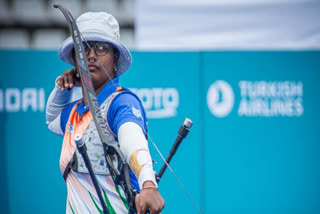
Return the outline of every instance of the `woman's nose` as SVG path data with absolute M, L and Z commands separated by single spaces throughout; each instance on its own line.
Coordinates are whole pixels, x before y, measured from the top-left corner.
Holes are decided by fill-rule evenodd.
M 96 56 L 94 47 L 91 47 L 91 51 L 90 49 L 87 55 L 87 60 L 91 62 L 92 62 L 92 58 L 93 59 L 95 60 Z

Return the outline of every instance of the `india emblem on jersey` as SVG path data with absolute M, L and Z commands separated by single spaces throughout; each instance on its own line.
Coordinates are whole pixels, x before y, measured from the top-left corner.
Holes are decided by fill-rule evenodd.
M 132 111 L 134 115 L 138 118 L 140 118 L 138 117 L 142 118 L 141 111 L 133 107 L 132 106 Z
M 68 127 L 68 132 L 71 133 L 73 133 L 73 126 L 70 121 Z

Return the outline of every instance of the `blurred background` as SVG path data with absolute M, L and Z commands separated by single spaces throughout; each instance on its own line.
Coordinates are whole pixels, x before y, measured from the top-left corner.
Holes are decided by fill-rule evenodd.
M 134 34 L 135 0 L 62 0 L 58 1 L 52 0 L 0 0 L 0 22 L 1 29 L 0 36 L 2 48 L 31 49 L 54 49 L 58 48 L 60 43 L 70 34 L 64 18 L 53 6 L 53 4 L 61 4 L 70 10 L 76 19 L 81 14 L 88 11 L 107 11 L 115 16 L 118 20 L 121 27 L 121 35 L 125 42 L 130 48 L 134 48 Z
M 64 213 L 66 205 L 66 189 L 59 167 L 59 160 L 62 138 L 49 132 L 45 123 L 45 106 L 57 76 L 70 67 L 58 58 L 57 51 L 62 41 L 70 35 L 65 19 L 59 10 L 53 8 L 53 4 L 62 4 L 76 17 L 87 11 L 105 11 L 114 15 L 120 23 L 121 40 L 132 51 L 133 63 L 128 72 L 121 77 L 121 84 L 133 90 L 142 100 L 149 119 L 150 149 L 158 172 L 163 162 L 151 144 L 151 138 L 166 157 L 185 117 L 192 119 L 194 124 L 189 134 L 174 157 L 171 166 L 201 213 L 282 214 L 320 214 L 320 153 L 319 114 L 320 46 L 320 0 L 177 0 L 173 1 L 163 0 L 0 0 L 0 61 L 1 67 L 0 90 L 0 134 L 1 138 L 0 161 L 0 195 L 1 213 Z M 168 170 L 158 186 L 166 202 L 166 206 L 162 213 L 198 213 L 169 170 Z

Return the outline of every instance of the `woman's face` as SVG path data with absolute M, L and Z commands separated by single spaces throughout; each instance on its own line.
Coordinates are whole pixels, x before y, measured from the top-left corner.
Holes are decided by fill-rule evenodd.
M 117 62 L 117 57 L 114 57 L 114 51 L 112 45 L 108 43 L 97 42 L 93 42 L 84 43 L 84 44 L 86 55 L 88 65 L 93 85 L 96 92 L 97 93 L 102 89 L 104 85 L 112 79 L 114 78 L 114 73 L 116 66 Z M 75 60 L 77 68 L 78 66 L 78 62 L 76 58 Z M 87 47 L 89 43 L 90 47 Z

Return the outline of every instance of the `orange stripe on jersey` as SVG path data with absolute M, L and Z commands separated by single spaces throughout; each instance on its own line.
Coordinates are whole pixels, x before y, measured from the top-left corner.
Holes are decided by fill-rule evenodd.
M 70 115 L 68 121 L 66 125 L 65 131 L 62 148 L 60 158 L 60 169 L 62 173 L 63 173 L 67 165 L 73 156 L 74 153 L 77 148 L 74 139 L 74 135 L 77 134 L 83 134 L 85 130 L 86 130 L 93 118 L 92 117 L 91 111 L 89 111 L 85 112 L 81 117 L 76 111 L 77 107 L 81 100 L 75 104 L 70 113 Z M 68 126 L 72 126 L 71 130 L 69 129 L 70 127 Z

